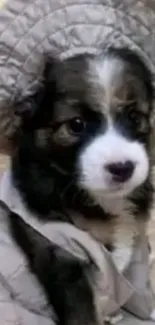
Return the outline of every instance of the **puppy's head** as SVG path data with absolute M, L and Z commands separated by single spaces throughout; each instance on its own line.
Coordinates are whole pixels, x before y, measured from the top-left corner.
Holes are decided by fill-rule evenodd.
M 45 67 L 44 78 L 40 90 L 23 105 L 23 138 L 30 139 L 27 148 L 29 155 L 49 166 L 51 172 L 57 173 L 62 177 L 68 177 L 76 182 L 77 186 L 83 189 L 96 199 L 101 199 L 107 196 L 126 196 L 145 182 L 149 174 L 149 154 L 150 120 L 153 96 L 150 73 L 141 59 L 135 54 L 127 49 L 117 49 L 111 48 L 102 56 L 94 56 L 82 55 L 60 62 L 53 60 L 48 60 Z

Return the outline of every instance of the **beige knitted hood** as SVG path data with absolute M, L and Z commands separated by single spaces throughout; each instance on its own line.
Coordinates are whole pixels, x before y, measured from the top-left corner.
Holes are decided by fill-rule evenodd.
M 95 53 L 105 50 L 108 46 L 113 45 L 117 46 L 126 45 L 133 48 L 143 56 L 147 62 L 155 77 L 155 1 L 153 0 L 47 0 L 1 0 L 0 3 L 0 130 L 1 140 L 5 140 L 10 139 L 20 124 L 20 121 L 15 117 L 12 103 L 15 97 L 19 95 L 31 92 L 36 83 L 41 70 L 41 62 L 44 52 L 49 52 L 62 58 L 68 57 L 78 53 L 88 52 Z

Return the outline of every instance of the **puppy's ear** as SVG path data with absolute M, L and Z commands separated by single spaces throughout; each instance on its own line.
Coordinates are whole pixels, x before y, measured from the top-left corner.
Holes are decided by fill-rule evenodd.
M 17 117 L 18 115 L 24 123 L 25 122 L 31 120 L 35 115 L 43 97 L 44 89 L 43 85 L 41 84 L 36 90 L 35 92 L 25 96 L 21 96 L 21 97 L 17 102 L 16 100 L 14 105 L 15 109 L 15 113 Z
M 131 79 L 130 78 L 131 82 L 131 86 L 136 88 L 138 90 L 140 98 L 144 98 L 150 102 L 152 100 L 154 91 L 153 89 L 152 80 L 152 74 L 150 69 L 148 65 L 145 61 L 141 54 L 134 50 L 128 49 L 130 48 L 124 47 L 118 48 L 110 47 L 109 50 L 109 54 L 113 56 L 115 56 L 121 59 L 125 64 L 125 71 Z M 134 83 L 133 85 L 132 83 L 133 81 Z
M 41 117 L 43 119 L 46 115 L 46 111 L 47 103 L 49 99 L 49 95 L 50 97 L 50 102 L 52 102 L 52 97 L 54 101 L 54 97 L 56 92 L 56 84 L 55 69 L 57 62 L 58 61 L 53 58 L 49 56 L 45 58 L 42 70 L 42 75 L 38 78 L 37 85 L 35 88 L 35 90 L 24 96 L 20 95 L 19 97 L 18 95 L 18 100 L 14 100 L 15 115 L 19 117 L 21 120 L 21 125 L 30 128 L 32 124 L 34 129 Z

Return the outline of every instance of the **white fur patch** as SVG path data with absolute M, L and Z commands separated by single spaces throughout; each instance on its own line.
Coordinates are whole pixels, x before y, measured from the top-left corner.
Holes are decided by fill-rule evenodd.
M 125 138 L 116 131 L 113 127 L 109 127 L 106 133 L 102 135 L 96 136 L 89 145 L 85 148 L 80 157 L 79 165 L 80 165 L 81 174 L 80 185 L 92 194 L 92 195 L 100 204 L 104 199 L 111 198 L 112 200 L 111 202 L 107 201 L 110 207 L 114 199 L 120 197 L 124 197 L 133 191 L 137 187 L 141 185 L 146 179 L 148 175 L 149 167 L 149 162 L 147 154 L 144 146 L 137 141 L 131 141 Z M 134 171 L 130 179 L 123 183 L 118 183 L 113 181 L 111 173 L 107 172 L 106 165 L 113 163 L 124 163 L 127 161 L 131 161 L 135 166 Z M 114 207 L 111 209 L 114 211 Z
M 112 242 L 115 248 L 112 254 L 113 259 L 117 268 L 121 273 L 125 271 L 126 267 L 128 266 L 132 256 L 134 240 L 141 230 L 139 222 L 137 222 L 133 216 L 133 209 L 131 202 L 128 201 L 128 199 L 119 197 L 115 199 L 107 198 L 103 200 L 101 204 L 105 211 L 109 212 L 114 215 L 117 215 L 117 218 L 112 220 L 111 231 L 110 233 L 108 230 L 109 239 L 111 239 L 111 232 L 112 232 Z
M 124 85 L 123 82 L 125 67 L 124 62 L 118 58 L 114 56 L 105 56 L 103 59 L 102 57 L 98 60 L 93 61 L 92 65 L 91 66 L 91 70 L 94 72 L 93 75 L 95 74 L 96 78 L 95 82 L 100 85 L 103 91 L 104 101 L 105 107 L 109 110 L 112 100 L 116 99 L 115 97 L 115 93 L 118 88 L 121 87 L 121 95 L 124 99 L 123 90 Z
M 87 190 L 91 195 L 100 205 L 107 212 L 118 217 L 114 219 L 111 226 L 111 232 L 109 233 L 109 240 L 112 232 L 112 242 L 115 248 L 114 252 L 112 253 L 115 264 L 119 271 L 123 272 L 130 261 L 132 255 L 134 239 L 139 234 L 139 225 L 133 217 L 132 211 L 133 211 L 132 203 L 127 198 L 130 193 L 144 182 L 148 175 L 149 167 L 149 160 L 145 149 L 143 145 L 136 141 L 131 141 L 125 138 L 116 131 L 113 127 L 110 127 L 104 135 L 96 136 L 88 146 L 83 151 L 80 158 L 80 167 L 81 173 L 80 186 Z M 134 172 L 130 179 L 123 183 L 118 183 L 114 182 L 112 176 L 105 167 L 108 164 L 120 162 L 123 163 L 130 160 L 135 166 Z M 105 235 L 103 230 L 103 232 L 103 238 Z

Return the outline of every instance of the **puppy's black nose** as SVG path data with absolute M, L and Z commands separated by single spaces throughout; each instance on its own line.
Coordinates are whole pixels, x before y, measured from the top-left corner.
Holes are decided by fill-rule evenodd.
M 113 163 L 106 165 L 106 168 L 110 174 L 111 174 L 114 181 L 119 182 L 124 182 L 128 181 L 131 177 L 133 173 L 134 169 L 134 165 L 131 161 L 127 161 L 123 163 L 119 162 L 117 163 Z

